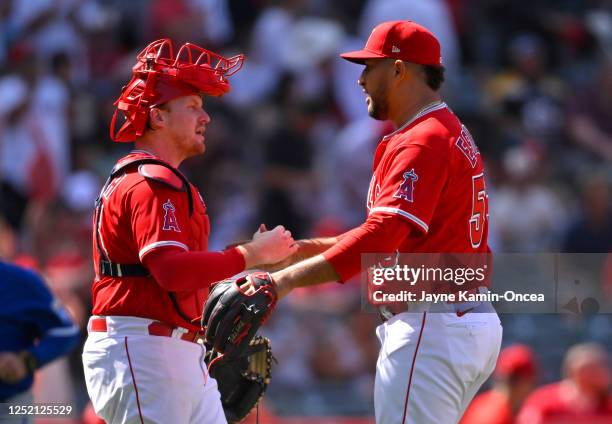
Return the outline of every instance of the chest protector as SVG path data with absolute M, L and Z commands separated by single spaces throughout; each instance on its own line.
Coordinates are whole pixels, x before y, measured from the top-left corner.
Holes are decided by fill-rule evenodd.
M 130 167 L 139 167 L 139 173 L 145 177 L 167 185 L 178 191 L 185 191 L 188 197 L 189 213 L 190 218 L 194 212 L 194 203 L 193 194 L 189 182 L 182 173 L 163 161 L 152 157 L 142 157 L 135 156 L 118 162 L 113 169 L 96 201 L 94 218 L 95 226 L 94 234 L 96 247 L 100 260 L 98 271 L 100 275 L 117 278 L 126 277 L 141 277 L 146 278 L 151 276 L 146 267 L 141 263 L 123 264 L 112 262 L 106 255 L 101 247 L 99 230 L 103 200 L 102 194 L 113 180 L 121 175 Z M 192 324 L 200 320 L 202 300 L 207 290 L 193 292 L 167 292 L 175 310 L 182 319 Z M 161 178 L 147 171 L 151 169 L 145 166 L 150 164 L 163 167 L 166 175 Z M 207 221 L 204 225 L 207 232 L 208 225 Z

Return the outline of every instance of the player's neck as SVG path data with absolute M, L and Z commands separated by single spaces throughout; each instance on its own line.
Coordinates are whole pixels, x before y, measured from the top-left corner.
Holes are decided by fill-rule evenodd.
M 420 95 L 407 96 L 404 101 L 397 102 L 398 106 L 396 110 L 390 110 L 389 117 L 394 124 L 395 128 L 399 128 L 416 117 L 426 109 L 442 101 L 440 97 L 436 92 L 425 92 Z
M 138 150 L 142 150 L 150 153 L 177 168 L 184 159 L 180 153 L 176 151 L 172 143 L 168 143 L 167 140 L 149 133 L 144 135 L 136 140 L 133 147 Z

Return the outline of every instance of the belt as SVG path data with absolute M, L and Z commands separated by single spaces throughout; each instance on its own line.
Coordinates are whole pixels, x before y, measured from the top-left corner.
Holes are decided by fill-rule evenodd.
M 183 333 L 176 337 L 186 341 L 197 343 L 197 340 L 204 337 L 204 331 L 190 331 L 184 328 L 157 321 L 152 321 L 147 327 L 149 335 L 169 337 L 175 337 L 175 330 L 178 330 L 178 333 Z M 102 317 L 98 318 L 92 318 L 90 321 L 90 331 L 95 332 L 106 332 L 108 331 L 106 319 Z

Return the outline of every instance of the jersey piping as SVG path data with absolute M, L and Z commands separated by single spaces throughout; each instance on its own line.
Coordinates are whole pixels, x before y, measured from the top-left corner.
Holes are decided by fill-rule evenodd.
M 152 250 L 156 248 L 167 246 L 174 246 L 179 247 L 185 250 L 185 251 L 189 251 L 188 246 L 183 243 L 176 241 L 159 241 L 150 244 L 146 246 L 139 251 L 139 257 L 141 261 L 145 254 Z
M 413 123 L 418 119 L 428 114 L 441 109 L 447 108 L 446 102 L 439 102 L 441 103 L 436 103 L 427 107 L 419 112 L 411 118 L 404 124 L 400 127 L 391 133 L 384 136 L 382 140 L 386 140 L 391 137 L 402 131 Z
M 412 221 L 417 224 L 426 231 L 426 234 L 429 230 L 428 225 L 423 221 L 414 215 L 407 212 L 403 210 L 398 208 L 386 207 L 375 207 L 370 210 L 369 214 L 372 214 L 376 212 L 385 212 L 394 214 L 398 214 Z

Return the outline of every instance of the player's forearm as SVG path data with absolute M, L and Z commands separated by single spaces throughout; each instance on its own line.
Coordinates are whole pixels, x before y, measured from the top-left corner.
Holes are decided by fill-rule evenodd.
M 291 258 L 292 264 L 308 259 L 322 253 L 330 248 L 338 242 L 338 237 L 329 237 L 327 238 L 301 239 L 297 241 L 298 246 L 298 250 Z
M 187 252 L 172 248 L 163 248 L 154 250 L 143 258 L 143 263 L 151 273 L 159 285 L 167 291 L 193 291 L 205 288 L 216 281 L 222 280 L 245 270 L 245 264 L 243 256 L 235 249 L 231 249 L 218 252 Z
M 71 351 L 79 343 L 80 329 L 75 325 L 68 327 L 61 327 L 55 328 L 49 332 L 42 338 L 40 340 L 37 345 L 28 350 L 36 357 L 37 368 L 41 367 L 67 353 Z
M 260 267 L 259 269 L 270 272 L 275 272 L 286 268 L 289 266 L 313 257 L 324 252 L 334 245 L 337 244 L 341 236 L 337 237 L 320 238 L 310 239 L 303 239 L 296 241 L 296 243 L 298 250 L 292 255 L 286 259 L 278 263 Z
M 339 276 L 342 282 L 348 281 L 360 272 L 362 261 L 361 255 L 367 253 L 380 253 L 395 252 L 411 233 L 412 225 L 404 219 L 395 215 L 370 215 L 362 225 L 346 233 L 340 241 L 322 255 L 331 265 Z
M 372 216 L 362 225 L 336 238 L 328 239 L 326 243 L 318 244 L 319 248 L 325 246 L 330 248 L 324 250 L 325 255 L 320 254 L 291 266 L 273 274 L 272 277 L 277 285 L 279 297 L 283 297 L 295 288 L 316 285 L 331 281 L 347 281 L 359 272 L 361 265 L 361 254 L 367 252 L 379 252 L 394 251 L 401 241 L 411 233 L 411 225 L 398 216 Z
M 336 281 L 340 278 L 330 263 L 326 261 L 322 255 L 317 255 L 313 257 L 293 265 L 273 274 L 272 277 L 277 286 L 277 290 L 279 299 L 287 295 L 292 290 L 296 288 L 316 285 L 328 282 Z
M 259 250 L 252 246 L 252 243 L 248 242 L 246 243 L 235 246 L 235 249 L 240 252 L 244 260 L 245 264 L 245 269 L 251 269 L 263 263 L 259 257 Z

